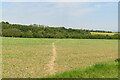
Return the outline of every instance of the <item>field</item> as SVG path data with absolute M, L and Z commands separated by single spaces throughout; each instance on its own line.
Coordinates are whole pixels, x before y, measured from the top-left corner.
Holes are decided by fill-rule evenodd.
M 119 33 L 108 33 L 96 32 L 89 32 L 92 34 L 104 35 L 114 35 Z
M 3 78 L 38 78 L 43 77 L 57 73 L 75 69 L 79 68 L 83 68 L 97 63 L 104 62 L 112 61 L 116 59 L 117 59 L 118 51 L 118 42 L 117 40 L 93 39 L 58 39 L 32 38 L 2 38 L 3 40 L 2 52 L 3 66 Z
M 67 71 L 59 73 L 54 74 L 56 75 L 50 75 L 45 77 L 48 78 L 118 78 L 118 62 L 113 61 L 113 62 L 100 63 L 90 66 L 84 67 L 86 68 L 82 68 L 78 69 L 80 68 L 76 69 Z

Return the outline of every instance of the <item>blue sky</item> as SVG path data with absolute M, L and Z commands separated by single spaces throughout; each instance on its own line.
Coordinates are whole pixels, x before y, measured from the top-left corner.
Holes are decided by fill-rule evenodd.
M 2 2 L 118 2 L 120 0 L 2 0 Z
M 60 26 L 68 28 L 88 29 L 106 30 L 117 31 L 118 29 L 118 3 L 116 2 L 3 2 L 2 4 L 2 8 L 1 7 L 0 9 L 2 9 L 2 18 L 3 21 L 7 21 L 11 23 L 22 24 L 41 24 L 51 26 Z

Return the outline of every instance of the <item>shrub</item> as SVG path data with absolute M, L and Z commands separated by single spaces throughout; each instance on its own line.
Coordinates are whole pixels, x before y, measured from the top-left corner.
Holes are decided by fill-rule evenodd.
M 8 37 L 21 37 L 22 33 L 19 29 L 13 28 L 7 28 L 9 29 L 4 29 L 2 33 L 3 36 Z

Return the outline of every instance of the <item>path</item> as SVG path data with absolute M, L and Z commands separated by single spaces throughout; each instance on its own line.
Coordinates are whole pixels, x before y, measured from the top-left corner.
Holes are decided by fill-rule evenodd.
M 49 68 L 48 73 L 50 74 L 54 74 L 56 72 L 55 67 L 56 53 L 57 55 L 56 50 L 55 43 L 53 41 L 52 45 L 52 49 L 53 47 L 52 52 L 52 56 L 50 61 L 49 62 L 48 66 Z

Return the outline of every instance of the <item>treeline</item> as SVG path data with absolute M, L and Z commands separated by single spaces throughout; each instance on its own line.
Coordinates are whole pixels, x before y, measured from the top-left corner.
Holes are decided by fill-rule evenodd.
M 10 24 L 7 22 L 1 22 L 0 24 L 2 29 L 2 33 L 0 33 L 1 36 L 6 37 L 15 37 L 30 38 L 68 38 L 83 39 L 117 39 L 119 38 L 118 35 L 111 35 L 113 36 L 105 35 L 91 35 L 90 30 L 74 29 L 69 28 L 69 29 L 64 28 L 66 27 L 50 27 L 42 25 L 32 24 L 34 25 L 24 25 L 14 24 Z
M 108 33 L 112 33 L 112 31 L 108 31 L 98 30 L 88 30 L 91 32 L 97 32 Z

